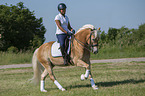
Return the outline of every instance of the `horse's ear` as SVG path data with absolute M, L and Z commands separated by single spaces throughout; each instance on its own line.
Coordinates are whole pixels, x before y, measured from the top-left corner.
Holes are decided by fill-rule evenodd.
M 97 36 L 99 40 L 100 38 L 100 34 L 101 30 L 100 32 L 100 26 L 97 30 Z
M 100 30 L 100 26 L 99 28 L 96 30 Z

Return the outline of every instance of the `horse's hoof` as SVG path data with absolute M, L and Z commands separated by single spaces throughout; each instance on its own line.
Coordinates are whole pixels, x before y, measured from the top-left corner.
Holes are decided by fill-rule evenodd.
M 47 90 L 41 90 L 41 92 L 47 92 Z
M 81 78 L 82 81 L 85 80 L 85 75 L 83 74 L 82 73 Z
M 94 85 L 94 86 L 91 87 L 95 90 L 100 89 L 98 87 Z
M 60 90 L 65 91 L 67 91 L 63 88 Z

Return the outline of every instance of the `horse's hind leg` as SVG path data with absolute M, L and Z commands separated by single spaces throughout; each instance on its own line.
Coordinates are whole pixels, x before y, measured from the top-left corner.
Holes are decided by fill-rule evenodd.
M 44 84 L 45 82 L 44 81 L 48 73 L 49 73 L 50 78 L 60 90 L 65 91 L 65 90 L 58 82 L 55 78 L 53 72 L 52 68 L 54 67 L 50 65 L 52 64 L 50 63 L 52 62 L 48 61 L 44 63 L 44 60 L 43 63 L 41 62 L 45 69 L 41 76 L 41 84 L 40 88 L 42 89 L 39 89 L 43 92 L 47 92 L 44 88 Z
M 40 58 L 39 60 L 42 65 L 45 69 L 41 75 L 40 89 L 41 92 L 47 92 L 47 90 L 45 90 L 45 79 L 47 76 L 49 72 L 48 68 L 51 66 L 49 64 L 51 63 L 49 61 L 43 58 Z
M 65 90 L 59 83 L 55 78 L 53 73 L 52 68 L 48 68 L 48 70 L 50 78 L 60 90 L 65 91 Z
M 41 92 L 47 92 L 47 90 L 45 90 L 45 79 L 48 74 L 48 71 L 45 69 L 43 73 L 42 72 L 41 76 L 40 89 Z

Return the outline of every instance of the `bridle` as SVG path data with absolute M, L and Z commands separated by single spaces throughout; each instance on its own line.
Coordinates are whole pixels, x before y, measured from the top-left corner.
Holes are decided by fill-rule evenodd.
M 89 40 L 90 38 L 90 45 L 89 43 L 90 47 L 96 47 L 97 46 L 98 48 L 98 37 L 97 40 L 97 44 L 93 45 L 92 44 L 91 40 L 92 42 L 92 38 L 91 38 L 93 34 L 92 33 L 94 32 L 91 32 L 90 35 Z M 93 41 L 95 40 L 94 38 Z M 95 28 L 94 30 L 96 30 Z M 88 41 L 88 40 L 87 39 L 87 41 Z
M 89 44 L 87 44 L 81 41 L 74 37 L 74 38 L 80 45 L 86 49 L 91 52 L 93 52 L 93 48 L 97 46 L 98 48 L 99 44 L 98 46 L 98 41 L 97 39 L 97 44 L 93 45 L 92 44 L 92 35 L 95 35 L 93 34 L 94 30 L 95 30 L 97 29 L 92 29 L 90 33 L 90 35 L 88 39 L 87 40 L 87 41 L 90 40 Z M 94 40 L 94 39 L 93 38 L 93 40 Z

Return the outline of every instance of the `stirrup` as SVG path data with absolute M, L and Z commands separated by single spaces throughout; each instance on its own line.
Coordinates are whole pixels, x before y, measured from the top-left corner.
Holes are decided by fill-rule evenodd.
M 68 60 L 64 59 L 64 65 L 68 65 L 67 61 Z

